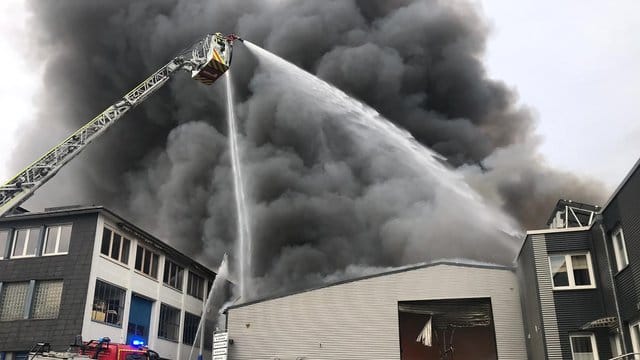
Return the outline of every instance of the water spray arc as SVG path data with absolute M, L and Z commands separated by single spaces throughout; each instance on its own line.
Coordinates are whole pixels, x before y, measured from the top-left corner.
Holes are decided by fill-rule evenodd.
M 241 157 L 238 142 L 237 122 L 234 109 L 233 87 L 230 70 L 225 77 L 227 98 L 227 110 L 229 134 L 229 143 L 232 166 L 234 193 L 236 207 L 237 221 L 236 225 L 237 237 L 237 249 L 238 251 L 237 262 L 239 282 L 239 289 L 241 301 L 246 301 L 248 288 L 251 281 L 251 243 L 252 239 L 250 225 L 248 221 L 249 217 L 247 206 L 247 199 L 244 179 L 240 159 Z
M 415 197 L 404 205 L 415 210 L 408 218 L 434 215 L 432 209 L 446 209 L 451 212 L 446 223 L 451 224 L 456 222 L 463 224 L 473 236 L 464 237 L 456 242 L 424 244 L 416 237 L 416 250 L 430 248 L 437 250 L 419 255 L 413 250 L 411 261 L 423 261 L 425 256 L 437 258 L 460 258 L 497 263 L 511 263 L 512 253 L 517 249 L 520 230 L 516 222 L 497 208 L 490 205 L 469 186 L 461 174 L 444 165 L 442 156 L 421 144 L 406 130 L 397 126 L 374 109 L 327 82 L 263 48 L 245 39 L 244 44 L 266 71 L 277 74 L 274 89 L 264 85 L 256 91 L 278 91 L 278 87 L 286 86 L 289 91 L 295 93 L 294 101 L 314 99 L 305 103 L 305 110 L 312 114 L 322 114 L 314 117 L 306 115 L 300 121 L 333 122 L 348 138 L 349 146 L 367 161 L 380 161 L 394 164 L 393 170 L 401 172 L 409 187 L 419 190 L 411 192 Z M 423 230 L 435 233 L 439 229 L 448 227 L 434 221 L 430 227 Z M 478 241 L 486 241 L 485 246 L 478 247 Z M 424 224 L 428 219 L 424 218 L 418 221 Z M 401 193 L 411 193 L 408 188 Z M 455 210 L 451 209 L 452 204 L 457 205 Z
M 199 355 L 198 359 L 202 359 L 204 344 L 204 336 L 202 335 L 206 320 L 207 315 L 211 310 L 212 303 L 214 299 L 214 296 L 218 296 L 223 289 L 228 278 L 228 271 L 227 254 L 225 254 L 216 274 L 216 276 L 203 306 L 203 311 L 194 339 L 194 344 L 191 348 L 189 355 L 188 360 L 192 359 L 196 341 L 200 339 Z

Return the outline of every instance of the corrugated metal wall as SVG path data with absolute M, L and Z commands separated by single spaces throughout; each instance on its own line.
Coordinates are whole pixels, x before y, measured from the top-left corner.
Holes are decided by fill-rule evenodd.
M 640 313 L 640 209 L 638 203 L 640 197 L 640 168 L 638 168 L 628 179 L 603 212 L 603 220 L 608 238 L 616 226 L 620 225 L 623 229 L 630 265 L 615 275 L 615 280 L 620 308 L 625 330 L 625 335 L 629 352 L 632 348 L 628 332 L 628 323 L 639 319 Z M 609 240 L 609 250 L 613 259 L 613 249 Z M 617 268 L 613 265 L 614 273 Z
M 499 359 L 521 360 L 526 358 L 520 303 L 516 276 L 513 272 L 503 269 L 448 265 L 440 264 L 341 284 L 230 309 L 228 315 L 228 328 L 234 343 L 231 347 L 231 359 L 339 359 L 387 360 L 400 358 L 398 320 L 398 301 L 454 298 L 491 297 Z
M 546 355 L 545 343 L 541 311 L 536 277 L 535 262 L 532 243 L 531 239 L 527 238 L 519 255 L 518 260 L 517 272 L 521 297 L 525 337 L 527 344 L 527 353 L 529 359 L 544 359 Z
M 552 360 L 563 360 L 560 342 L 560 336 L 558 328 L 552 283 L 547 255 L 548 253 L 545 239 L 545 235 L 532 235 L 530 238 L 532 242 L 536 269 L 538 291 L 544 327 L 546 348 L 547 359 Z

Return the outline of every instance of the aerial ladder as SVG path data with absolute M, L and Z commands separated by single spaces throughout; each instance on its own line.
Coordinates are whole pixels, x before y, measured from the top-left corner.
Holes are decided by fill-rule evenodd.
M 218 33 L 208 35 L 178 55 L 101 113 L 17 174 L 0 187 L 0 217 L 6 215 L 25 201 L 40 187 L 53 177 L 60 169 L 74 158 L 93 141 L 101 135 L 126 113 L 164 85 L 172 76 L 180 70 L 191 72 L 192 78 L 209 86 L 222 76 L 229 68 L 231 61 L 233 44 L 235 40 L 243 40 L 234 34 L 226 35 Z

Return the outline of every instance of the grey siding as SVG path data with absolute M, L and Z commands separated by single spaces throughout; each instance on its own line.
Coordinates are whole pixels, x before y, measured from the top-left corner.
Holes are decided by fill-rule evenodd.
M 311 359 L 346 359 L 387 360 L 400 358 L 398 320 L 398 302 L 431 299 L 486 297 L 491 299 L 499 359 L 525 360 L 526 354 L 517 281 L 515 274 L 509 270 L 440 264 L 428 267 L 368 278 L 232 308 L 228 310 L 228 329 L 234 342 L 231 348 L 231 359 L 293 359 L 300 357 Z
M 554 360 L 558 360 L 562 359 L 562 354 L 560 342 L 560 335 L 557 322 L 555 304 L 552 287 L 552 283 L 548 261 L 548 253 L 546 245 L 545 235 L 534 235 L 530 237 L 532 244 L 535 262 L 535 267 L 539 297 L 543 322 L 543 329 L 545 336 L 545 340 L 547 359 Z
M 521 295 L 521 299 L 525 336 L 527 343 L 527 349 L 528 359 L 544 359 L 546 354 L 540 304 L 535 269 L 535 265 L 532 242 L 528 239 L 524 244 L 518 260 L 517 274 Z
M 579 329 L 586 323 L 607 316 L 603 311 L 603 307 L 601 294 L 598 289 L 585 289 L 583 290 L 577 290 L 555 291 L 555 304 L 560 341 L 563 357 L 565 359 L 571 359 L 571 351 L 569 337 L 570 333 L 583 332 Z M 607 359 L 611 357 L 611 354 L 608 335 L 607 331 L 598 331 L 588 330 L 595 333 L 600 359 Z
M 589 332 L 595 334 L 600 358 L 605 359 L 610 357 L 609 335 L 607 330 L 597 329 L 581 330 L 582 326 L 592 321 L 609 316 L 616 316 L 615 307 L 608 268 L 609 264 L 604 253 L 604 244 L 593 238 L 595 231 L 586 229 L 579 229 L 571 231 L 559 231 L 528 235 L 522 252 L 519 258 L 519 271 L 524 273 L 531 271 L 525 268 L 534 266 L 523 257 L 528 255 L 528 245 L 532 247 L 535 260 L 535 272 L 537 280 L 539 305 L 542 314 L 547 354 L 547 359 L 572 359 L 569 334 Z M 580 251 L 590 251 L 594 273 L 595 289 L 566 290 L 554 290 L 548 260 L 549 254 L 575 252 Z M 524 312 L 532 313 L 536 310 L 531 307 Z
M 632 350 L 628 328 L 629 323 L 640 319 L 639 307 L 640 303 L 640 207 L 637 203 L 640 199 L 640 166 L 634 172 L 630 174 L 626 182 L 622 184 L 618 192 L 603 211 L 603 221 L 611 254 L 613 259 L 613 251 L 610 240 L 610 232 L 619 224 L 623 230 L 630 263 L 625 269 L 614 275 L 618 298 L 628 351 Z M 615 263 L 611 268 L 616 271 Z
M 70 217 L 54 217 L 26 220 L 11 220 L 4 219 L 0 224 L 1 229 L 30 226 L 43 226 L 50 224 L 73 223 L 69 252 L 68 255 L 16 259 L 0 260 L 0 282 L 10 282 L 36 280 L 63 280 L 63 288 L 60 311 L 58 319 L 46 320 L 21 320 L 0 322 L 0 351 L 22 351 L 30 349 L 36 342 L 48 341 L 56 348 L 65 348 L 73 342 L 74 336 L 80 334 L 82 329 L 82 321 L 91 264 L 91 255 L 93 249 L 97 218 L 97 214 L 86 214 Z

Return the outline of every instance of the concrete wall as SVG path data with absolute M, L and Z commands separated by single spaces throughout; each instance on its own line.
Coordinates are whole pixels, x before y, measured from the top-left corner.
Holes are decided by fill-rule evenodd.
M 228 309 L 228 329 L 234 344 L 230 346 L 231 358 L 235 360 L 246 359 L 367 359 L 400 359 L 398 301 L 480 297 L 490 298 L 495 324 L 498 358 L 519 360 L 526 359 L 526 353 L 517 281 L 515 273 L 509 270 L 492 268 L 440 264 L 363 279 Z

